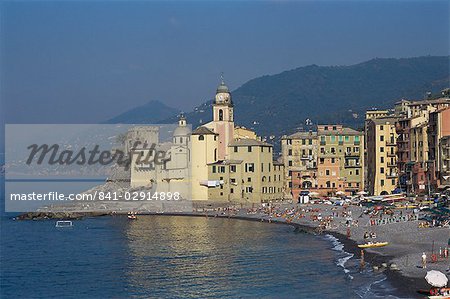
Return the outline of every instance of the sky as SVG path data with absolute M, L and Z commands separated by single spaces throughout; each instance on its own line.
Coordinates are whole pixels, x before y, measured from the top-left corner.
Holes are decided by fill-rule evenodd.
M 0 116 L 3 123 L 98 123 L 152 100 L 158 100 L 170 106 L 186 111 L 213 97 L 222 71 L 226 82 L 232 90 L 253 78 L 312 64 L 323 65 L 350 65 L 378 57 L 408 57 L 428 55 L 449 55 L 449 1 L 277 1 L 164 1 L 2 1 L 0 5 L 1 12 L 0 63 Z

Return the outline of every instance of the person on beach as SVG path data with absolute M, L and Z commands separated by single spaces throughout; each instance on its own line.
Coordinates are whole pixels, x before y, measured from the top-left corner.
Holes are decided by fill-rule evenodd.
M 425 252 L 423 252 L 422 257 L 422 268 L 426 269 L 427 256 L 426 256 Z
M 369 233 L 366 231 L 364 234 L 364 238 L 365 240 L 369 238 Z

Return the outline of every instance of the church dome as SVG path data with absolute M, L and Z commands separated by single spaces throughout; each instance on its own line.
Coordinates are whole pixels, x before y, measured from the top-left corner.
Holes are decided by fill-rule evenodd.
M 228 88 L 223 81 L 222 81 L 220 85 L 218 87 L 216 93 L 229 93 L 229 89 Z
M 179 126 L 174 130 L 173 137 L 183 137 L 188 136 L 191 132 L 190 128 L 187 126 Z

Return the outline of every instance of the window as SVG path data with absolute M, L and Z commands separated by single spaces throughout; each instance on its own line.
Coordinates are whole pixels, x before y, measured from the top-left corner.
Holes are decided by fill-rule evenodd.
M 354 138 L 355 142 L 359 142 L 360 140 L 360 136 L 355 136 Z
M 335 164 L 333 163 L 335 163 L 335 158 L 331 158 L 331 163 Z
M 292 149 L 289 149 L 288 151 L 288 155 L 291 156 L 292 156 Z
M 332 154 L 335 154 L 336 152 L 335 148 L 333 147 L 331 147 L 330 150 Z
M 252 181 L 251 177 L 248 177 L 247 180 L 247 182 L 251 182 Z
M 380 152 L 384 152 L 384 147 L 380 147 Z
M 331 136 L 331 142 L 335 142 L 336 136 Z
M 235 173 L 236 171 L 236 165 L 230 165 L 230 172 Z
M 234 146 L 234 152 L 238 152 L 238 147 L 236 146 Z
M 218 115 L 219 113 L 219 121 L 223 121 L 223 111 L 224 110 L 220 109 Z
M 309 155 L 312 156 L 312 149 L 309 149 Z
M 236 179 L 235 178 L 231 178 L 230 181 L 233 185 L 234 184 L 236 183 Z
M 382 125 L 380 125 L 380 130 L 384 130 L 384 126 Z M 382 140 L 381 139 L 381 141 L 382 141 Z
M 225 173 L 225 166 L 221 166 L 218 168 L 219 172 L 220 173 Z
M 234 193 L 234 189 L 232 188 L 230 188 L 230 193 L 233 194 Z
M 199 135 L 198 139 L 199 141 L 203 141 L 204 140 L 204 136 L 203 135 Z
M 359 152 L 359 147 L 354 147 L 354 152 L 357 153 Z
M 345 141 L 348 142 L 349 140 L 349 136 L 345 136 Z
M 329 176 L 330 174 L 330 170 L 328 169 L 326 169 L 326 175 Z
M 212 172 L 215 173 L 216 173 L 216 166 L 212 166 Z
M 264 163 L 261 163 L 261 172 L 265 171 L 264 170 Z
M 252 147 L 250 146 L 248 146 L 248 152 L 252 152 Z
M 306 139 L 302 139 L 302 145 L 306 145 Z
M 309 145 L 312 145 L 312 141 L 314 140 L 310 139 L 309 140 Z
M 384 141 L 384 136 L 382 134 L 380 137 L 380 141 Z
M 359 175 L 359 169 L 356 169 L 355 172 L 356 175 Z
M 245 171 L 248 172 L 254 172 L 254 163 L 246 163 L 245 166 Z
M 381 167 L 380 169 L 380 173 L 383 174 L 384 172 L 384 167 Z
M 380 159 L 380 163 L 384 163 L 384 157 L 381 157 Z
M 320 164 L 324 164 L 324 158 L 320 158 L 319 162 Z
M 288 166 L 292 166 L 292 161 L 288 161 Z
M 335 126 L 333 126 L 333 130 L 336 131 L 337 129 L 337 127 Z
M 380 184 L 382 186 L 384 186 L 384 181 L 385 180 L 381 179 Z

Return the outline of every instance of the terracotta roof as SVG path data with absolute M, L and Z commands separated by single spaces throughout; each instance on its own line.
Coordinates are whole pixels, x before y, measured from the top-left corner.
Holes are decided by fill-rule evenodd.
M 316 138 L 317 136 L 317 132 L 297 132 L 292 134 L 287 136 L 288 137 L 283 137 L 283 139 L 299 139 Z
M 217 134 L 211 130 L 203 126 L 200 126 L 193 131 L 191 135 L 219 135 Z
M 336 130 L 319 130 L 318 135 L 363 135 L 363 132 L 355 130 L 350 128 L 344 127 L 344 128 Z

